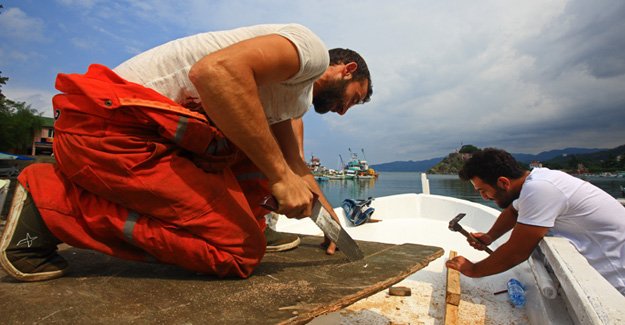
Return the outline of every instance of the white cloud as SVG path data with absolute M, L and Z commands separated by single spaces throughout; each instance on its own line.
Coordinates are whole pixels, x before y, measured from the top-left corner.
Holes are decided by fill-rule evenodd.
M 534 152 L 553 149 L 554 145 L 568 142 L 568 146 L 592 143 L 600 147 L 623 144 L 614 134 L 625 135 L 625 131 L 612 125 L 613 119 L 625 120 L 625 115 L 616 103 L 625 104 L 625 98 L 615 89 L 623 89 L 623 78 L 614 78 L 602 82 L 591 76 L 597 69 L 580 69 L 572 65 L 564 66 L 542 59 L 547 55 L 555 60 L 558 56 L 590 59 L 584 54 L 589 46 L 575 47 L 562 40 L 560 45 L 550 44 L 554 53 L 533 46 L 533 52 L 526 51 L 528 42 L 544 45 L 560 35 L 573 36 L 568 30 L 588 30 L 590 25 L 595 24 L 596 13 L 573 10 L 575 3 L 568 1 L 555 1 L 547 3 L 541 2 L 444 4 L 437 3 L 428 8 L 421 6 L 399 8 L 398 19 L 391 23 L 363 25 L 361 44 L 372 44 L 370 64 L 375 92 L 371 103 L 348 114 L 344 121 L 330 121 L 333 131 L 339 133 L 346 142 L 367 138 L 371 153 L 378 161 L 423 159 L 445 154 L 462 142 L 483 145 L 505 146 L 510 151 L 520 148 Z M 603 29 L 597 34 L 588 32 L 587 38 L 602 34 L 601 41 L 593 41 L 593 48 L 615 44 L 606 36 L 623 35 L 622 22 L 602 23 Z M 556 66 L 562 75 L 544 75 L 544 70 Z M 621 54 L 619 59 L 611 60 L 612 66 L 620 67 L 624 60 Z M 564 24 L 573 18 L 579 25 Z M 593 10 L 601 13 L 604 3 Z M 598 112 L 589 120 L 589 111 Z M 579 129 L 579 133 L 565 131 Z M 401 18 L 412 15 L 412 20 Z
M 52 117 L 52 97 L 57 93 L 50 92 L 49 90 L 45 89 L 24 88 L 12 87 L 10 82 L 2 88 L 4 95 L 11 100 L 19 102 L 25 102 L 29 105 L 43 114 L 43 116 Z
M 56 2 L 64 6 L 71 8 L 91 9 L 92 8 L 98 3 L 102 1 L 94 0 L 56 0 Z
M 75 37 L 70 39 L 71 43 L 76 47 L 82 49 L 91 49 L 95 47 L 95 43 L 92 39 L 88 39 L 84 38 Z
M 322 38 L 328 47 L 350 47 L 363 54 L 372 73 L 374 92 L 371 102 L 358 107 L 343 117 L 331 115 L 317 116 L 312 111 L 306 119 L 306 154 L 312 151 L 324 160 L 334 162 L 340 152 L 346 157 L 347 148 L 365 148 L 370 162 L 425 159 L 444 155 L 464 142 L 482 146 L 499 146 L 514 152 L 537 152 L 564 146 L 607 147 L 625 140 L 625 130 L 616 124 L 625 119 L 625 96 L 621 94 L 625 84 L 625 19 L 625 3 L 620 0 L 556 0 L 552 1 L 534 0 L 511 2 L 488 0 L 475 2 L 395 0 L 383 3 L 373 0 L 339 2 L 323 0 L 313 2 L 272 0 L 262 2 L 246 0 L 218 1 L 191 0 L 179 2 L 164 0 L 140 1 L 95 1 L 59 0 L 69 17 L 64 21 L 65 29 L 57 28 L 70 35 L 58 41 L 66 42 L 60 52 L 74 45 L 75 56 L 92 57 L 97 48 L 97 60 L 117 63 L 150 47 L 184 35 L 261 23 L 297 22 L 308 26 Z M 2 44 L 0 59 L 31 60 L 33 53 L 47 53 L 48 48 L 32 52 L 28 49 L 12 49 Z M 58 62 L 47 62 L 48 66 L 59 66 Z M 85 28 L 77 35 L 76 26 Z M 11 71 L 13 77 L 21 74 Z
M 0 28 L 4 37 L 10 38 L 25 42 L 32 41 L 40 41 L 44 39 L 43 35 L 44 23 L 42 19 L 30 17 L 19 8 L 9 8 L 0 15 Z
M 14 49 L 6 49 L 0 48 L 0 60 L 4 63 L 9 63 L 7 62 L 18 64 L 24 64 L 31 61 L 36 60 L 40 60 L 45 57 L 42 53 L 35 51 L 22 51 Z

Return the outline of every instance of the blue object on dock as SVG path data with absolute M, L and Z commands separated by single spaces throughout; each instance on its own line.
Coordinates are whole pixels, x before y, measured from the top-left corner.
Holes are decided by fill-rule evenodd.
M 520 308 L 524 306 L 526 302 L 525 295 L 525 290 L 522 284 L 516 279 L 513 278 L 508 281 L 507 285 L 509 300 L 516 308 Z
M 359 200 L 345 199 L 342 204 L 342 207 L 344 211 L 346 216 L 351 223 L 356 226 L 360 225 L 366 222 L 370 219 L 372 214 L 376 210 L 370 206 L 373 199 L 370 197 L 366 200 Z

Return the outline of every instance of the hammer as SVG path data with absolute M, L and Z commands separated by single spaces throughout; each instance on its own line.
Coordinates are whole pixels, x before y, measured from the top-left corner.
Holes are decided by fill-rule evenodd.
M 482 242 L 476 238 L 471 234 L 465 230 L 463 228 L 459 223 L 459 221 L 467 214 L 463 213 L 460 213 L 450 221 L 448 226 L 449 230 L 459 232 L 469 239 L 473 240 L 480 243 Z M 485 247 L 485 251 L 492 255 L 493 251 L 487 247 Z

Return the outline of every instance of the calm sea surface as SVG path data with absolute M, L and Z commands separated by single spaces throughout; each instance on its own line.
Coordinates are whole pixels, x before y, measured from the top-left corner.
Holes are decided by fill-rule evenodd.
M 396 194 L 409 193 L 422 193 L 420 172 L 381 172 L 377 180 L 349 180 L 337 181 L 333 180 L 320 182 L 320 187 L 334 208 L 340 206 L 343 200 L 347 198 L 356 199 L 365 199 L 369 197 L 378 197 Z M 476 202 L 497 208 L 494 202 L 483 200 L 479 194 L 475 191 L 470 183 L 462 181 L 455 175 L 428 175 L 431 194 L 444 195 Z M 622 197 L 620 186 L 625 186 L 625 178 L 591 177 L 586 177 L 585 179 L 615 197 Z

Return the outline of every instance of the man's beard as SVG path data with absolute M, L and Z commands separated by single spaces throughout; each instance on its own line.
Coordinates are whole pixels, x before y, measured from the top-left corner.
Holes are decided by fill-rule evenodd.
M 313 102 L 314 108 L 317 113 L 324 114 L 332 110 L 337 104 L 341 105 L 344 99 L 345 90 L 348 84 L 348 80 L 338 80 L 327 85 L 323 88 L 318 90 L 317 94 L 313 98 Z
M 495 197 L 495 202 L 500 208 L 504 209 L 508 207 L 516 198 L 511 195 L 509 195 L 506 191 L 502 189 L 497 187 Z

